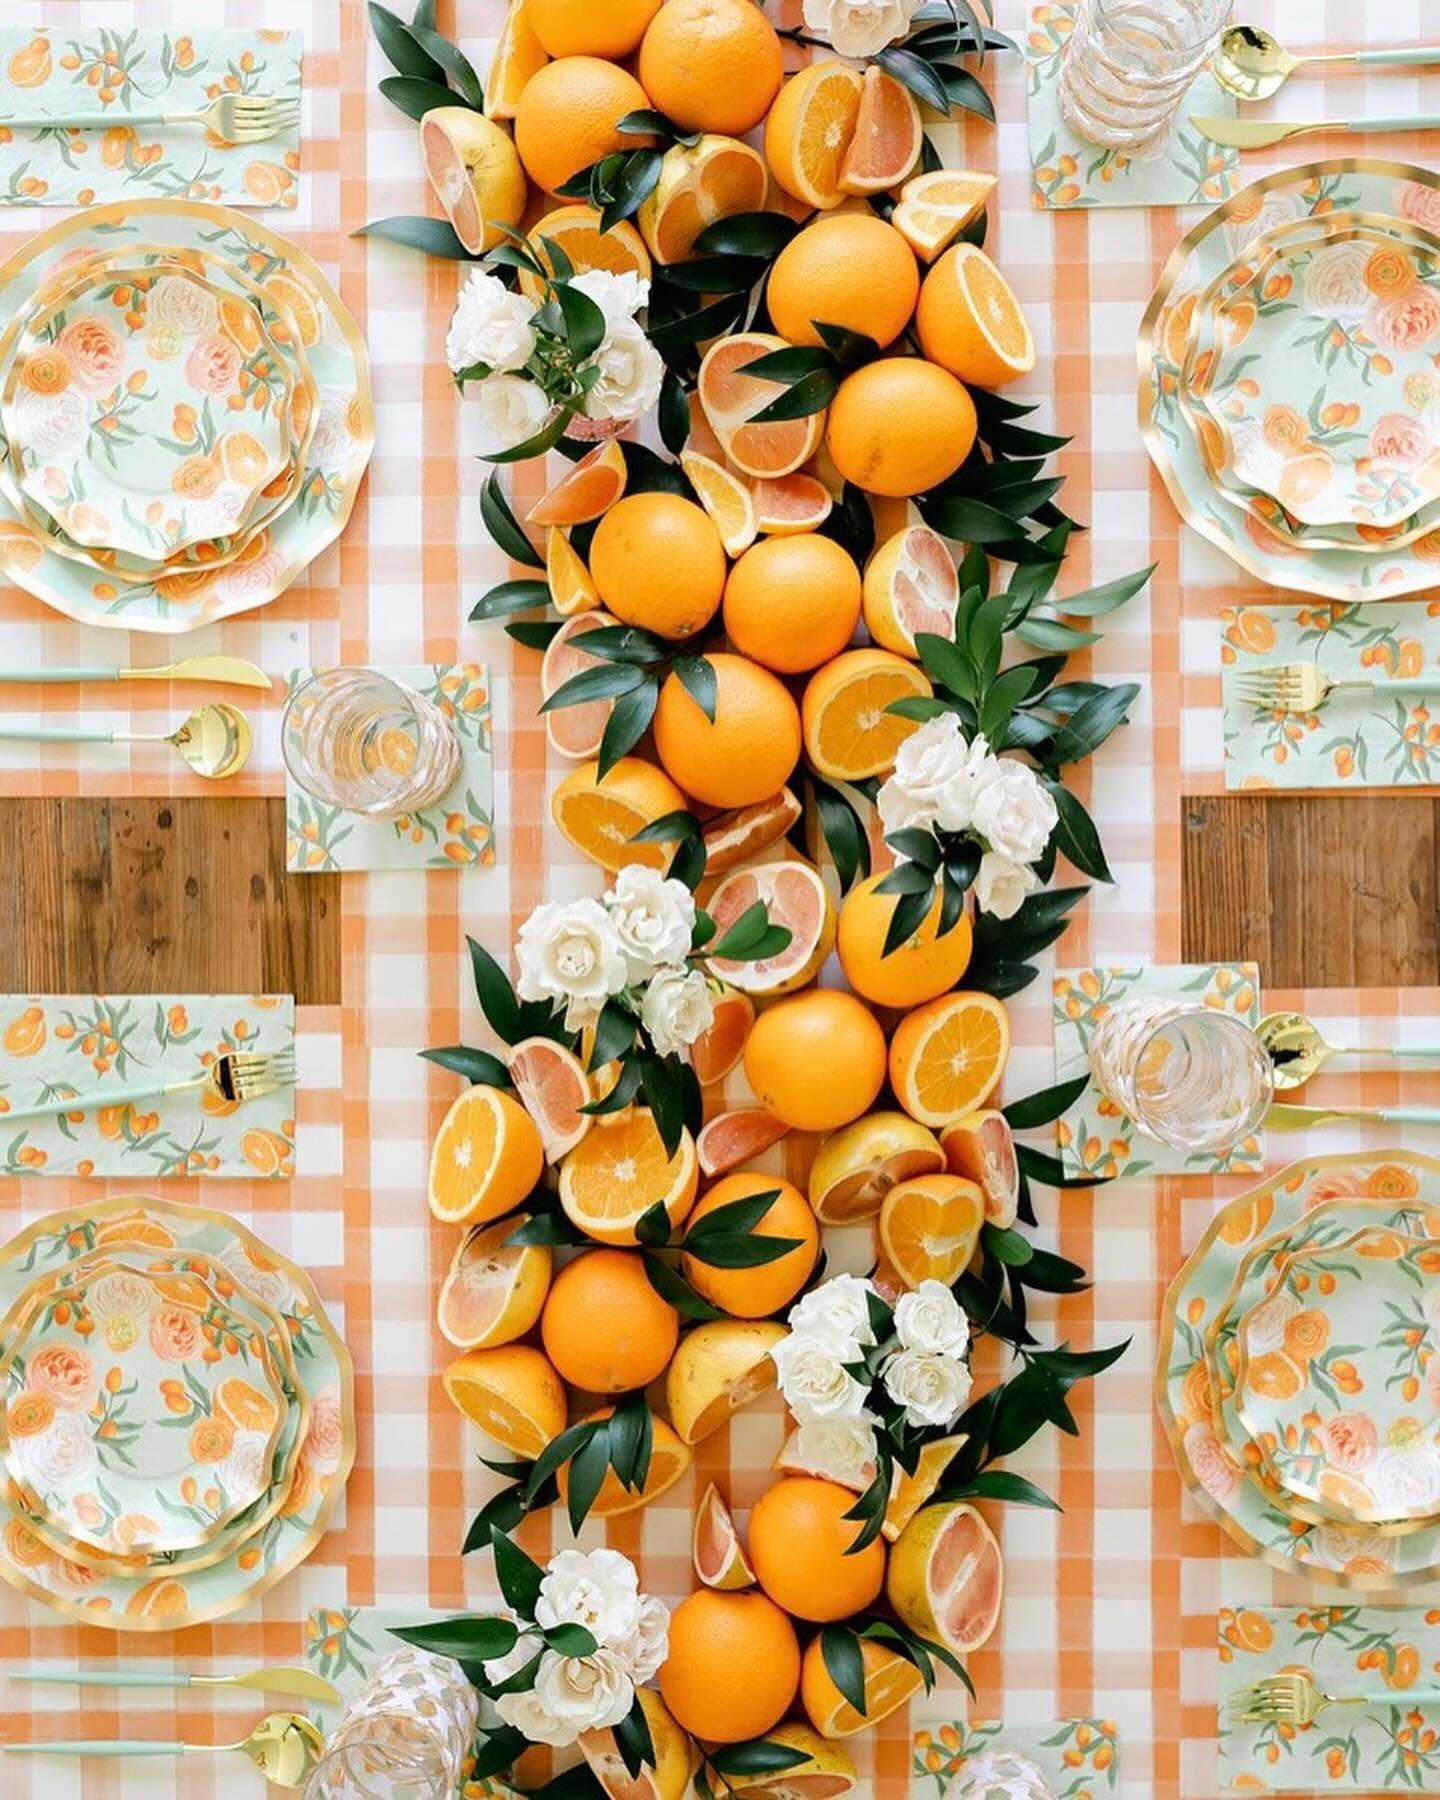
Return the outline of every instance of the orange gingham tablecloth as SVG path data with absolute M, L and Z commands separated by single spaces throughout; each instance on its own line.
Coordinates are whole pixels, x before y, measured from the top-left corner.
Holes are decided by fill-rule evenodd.
M 478 1606 L 493 1598 L 484 1561 L 461 1565 L 457 1544 L 488 1480 L 474 1458 L 482 1443 L 448 1406 L 436 1377 L 449 1352 L 432 1327 L 432 1300 L 455 1234 L 428 1228 L 423 1196 L 429 1139 L 455 1089 L 415 1058 L 419 1046 L 484 1036 L 466 973 L 467 930 L 500 955 L 539 899 L 596 890 L 599 878 L 548 824 L 547 791 L 560 776 L 536 719 L 538 658 L 465 617 L 478 595 L 508 572 L 477 515 L 482 469 L 467 453 L 467 426 L 442 356 L 459 270 L 349 235 L 369 218 L 428 209 L 412 127 L 373 91 L 386 68 L 355 0 L 7 0 L 6 21 L 49 27 L 286 23 L 305 33 L 304 183 L 298 213 L 270 216 L 336 276 L 369 339 L 376 381 L 379 447 L 346 533 L 280 601 L 177 642 L 80 628 L 0 585 L 0 663 L 74 664 L 228 650 L 280 672 L 304 662 L 485 659 L 495 688 L 497 867 L 471 874 L 357 874 L 343 878 L 343 1004 L 300 1010 L 299 1174 L 293 1184 L 235 1183 L 210 1196 L 313 1271 L 357 1362 L 361 1453 L 340 1520 L 307 1566 L 241 1615 L 170 1638 L 122 1639 L 57 1620 L 0 1585 L 0 1670 L 31 1659 L 215 1671 L 298 1659 L 304 1615 L 315 1605 Z M 1045 1241 L 1092 1269 L 1098 1285 L 1040 1326 L 1079 1345 L 1134 1337 L 1121 1366 L 1074 1396 L 1081 1437 L 1044 1433 L 1014 1463 L 1058 1496 L 1064 1513 L 1004 1512 L 1008 1599 L 995 1641 L 971 1661 L 982 1718 L 1114 1717 L 1122 1734 L 1121 1800 L 1206 1800 L 1214 1794 L 1215 1610 L 1222 1604 L 1305 1601 L 1312 1592 L 1243 1559 L 1184 1497 L 1151 1408 L 1153 1325 L 1167 1281 L 1220 1203 L 1245 1182 L 1127 1182 L 1094 1195 L 1040 1196 Z M 1150 594 L 1112 619 L 1090 662 L 1099 676 L 1144 683 L 1129 726 L 1084 774 L 1117 879 L 1089 903 L 1059 949 L 1065 962 L 1180 959 L 1181 794 L 1220 793 L 1219 608 L 1269 598 L 1179 524 L 1143 452 L 1135 422 L 1134 334 L 1155 276 L 1189 218 L 1166 209 L 1044 213 L 1031 208 L 1022 67 L 998 56 L 988 69 L 1001 123 L 940 126 L 945 161 L 1000 170 L 990 242 L 1028 311 L 1041 355 L 1029 382 L 1042 426 L 1070 434 L 1065 504 L 1092 528 L 1076 539 L 1061 586 L 1066 591 L 1157 561 Z M 244 1697 L 29 1690 L 0 1685 L 0 1736 L 239 1736 L 261 1706 Z M 689 1507 L 711 1477 L 744 1509 L 764 1487 L 780 1421 L 762 1407 L 699 1447 L 694 1478 L 604 1535 L 640 1560 L 643 1585 L 675 1600 L 689 1589 Z M 257 1790 L 245 1763 L 26 1764 L 4 1763 L 5 1800 L 237 1800 Z M 200 792 L 167 758 L 105 747 L 0 747 L 0 793 L 58 796 Z M 163 688 L 6 689 L 4 707 L 58 725 L 95 717 L 153 730 L 177 709 Z M 1290 84 L 1289 115 L 1440 110 L 1440 77 L 1412 72 Z M 1390 990 L 1267 995 L 1312 1010 L 1339 1034 L 1382 1038 L 1438 1008 L 1440 993 Z M 1333 46 L 1423 39 L 1422 0 L 1323 0 L 1303 21 L 1312 38 Z M 1018 1095 L 1053 1078 L 1047 982 L 1011 1003 L 1017 1042 L 1006 1091 Z M 908 1794 L 908 1723 L 899 1716 L 855 1743 L 870 1800 Z M 125 1185 L 25 1179 L 0 1182 L 0 1230 Z M 502 0 L 441 0 L 440 20 L 483 68 L 503 11 Z M 1317 1098 L 1440 1100 L 1434 1076 L 1329 1076 Z M 258 717 L 257 755 L 234 791 L 281 794 L 275 705 Z M 1424 139 L 1353 140 L 1357 151 L 1424 160 Z M 1345 1141 L 1332 1133 L 1272 1145 L 1272 1164 Z M 18 247 L 38 220 L 0 213 L 0 249 Z M 998 0 L 998 24 L 1022 32 L 1022 0 Z M 1292 147 L 1289 164 L 1342 148 L 1316 139 Z M 541 1554 L 561 1528 L 549 1517 L 528 1527 Z M 801 1175 L 804 1151 L 786 1145 L 774 1160 Z M 922 1716 L 962 1706 L 950 1688 Z

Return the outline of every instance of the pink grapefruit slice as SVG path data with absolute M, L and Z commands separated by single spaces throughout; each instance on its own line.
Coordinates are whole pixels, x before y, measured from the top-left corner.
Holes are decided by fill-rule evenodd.
M 894 534 L 877 551 L 866 569 L 863 591 L 864 620 L 873 640 L 880 646 L 912 660 L 918 658 L 916 635 L 922 632 L 953 638 L 959 596 L 959 578 L 954 559 L 943 537 L 926 525 L 913 525 Z
M 892 1549 L 887 1572 L 887 1594 L 898 1617 L 911 1628 L 962 1656 L 977 1650 L 989 1639 L 998 1621 L 1003 1600 L 1003 1561 L 998 1543 L 982 1515 L 963 1501 L 925 1507 L 906 1525 Z
M 972 1113 L 942 1130 L 940 1140 L 946 1155 L 949 1172 L 977 1183 L 984 1193 L 986 1221 L 1003 1229 L 1013 1224 L 1017 1216 L 1020 1185 L 1020 1172 L 1012 1130 L 1002 1111 L 984 1110 Z
M 786 476 L 760 479 L 753 484 L 752 494 L 757 530 L 764 535 L 788 535 L 816 530 L 828 517 L 833 508 L 833 497 L 820 481 L 808 474 L 795 473 Z
M 742 1165 L 780 1141 L 788 1134 L 790 1127 L 762 1106 L 739 1109 L 718 1115 L 703 1127 L 696 1143 L 696 1151 L 701 1171 L 707 1178 L 714 1178 Z
M 600 665 L 602 659 L 586 653 L 581 645 L 584 635 L 593 630 L 618 624 L 613 617 L 602 611 L 579 614 L 566 621 L 547 647 L 541 666 L 542 697 L 548 700 L 566 681 L 583 670 Z M 614 703 L 611 699 L 602 699 L 544 713 L 547 740 L 558 754 L 570 760 L 581 761 L 597 756 Z
M 732 1591 L 753 1586 L 757 1578 L 747 1558 L 731 1512 L 715 1483 L 710 1482 L 696 1512 L 692 1537 L 692 1560 L 696 1575 L 705 1586 L 721 1590 Z
M 763 900 L 771 922 L 790 929 L 790 944 L 773 956 L 748 963 L 720 957 L 706 959 L 710 973 L 746 994 L 771 996 L 789 993 L 813 980 L 834 944 L 835 911 L 820 874 L 806 862 L 786 861 L 743 867 L 725 876 L 705 905 L 716 925 L 716 942 L 753 905 Z
M 579 1057 L 563 1046 L 543 1036 L 525 1039 L 510 1052 L 509 1073 L 521 1102 L 538 1127 L 548 1162 L 556 1163 L 586 1136 L 594 1117 L 580 1110 L 592 1100 L 590 1085 Z
M 709 350 L 701 364 L 696 389 L 704 414 L 730 461 L 745 474 L 754 477 L 780 477 L 794 472 L 814 454 L 821 441 L 826 416 L 823 411 L 802 419 L 756 423 L 750 422 L 784 392 L 785 384 L 744 373 L 749 365 L 774 352 L 788 348 L 785 340 L 773 334 L 750 332 L 720 338 Z

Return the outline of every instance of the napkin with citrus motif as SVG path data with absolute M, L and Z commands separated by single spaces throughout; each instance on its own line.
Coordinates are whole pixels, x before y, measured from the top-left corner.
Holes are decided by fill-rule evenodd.
M 967 1800 L 967 1778 L 975 1784 L 974 1793 L 985 1796 L 1006 1789 L 992 1787 L 982 1776 L 997 1781 L 1030 1765 L 1046 1780 L 1054 1794 L 1066 1800 L 1099 1800 L 1119 1789 L 1120 1747 L 1116 1723 L 1112 1720 L 1070 1719 L 1046 1724 L 970 1723 L 956 1719 L 920 1726 L 912 1737 L 913 1794 L 941 1800 L 948 1794 Z M 1029 1791 L 1023 1783 L 1012 1791 L 1025 1796 Z

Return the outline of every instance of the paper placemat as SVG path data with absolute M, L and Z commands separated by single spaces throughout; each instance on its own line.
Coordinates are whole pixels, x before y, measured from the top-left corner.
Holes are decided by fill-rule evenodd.
M 493 824 L 493 767 L 490 687 L 486 665 L 471 663 L 402 665 L 385 671 L 429 699 L 453 720 L 462 742 L 462 772 L 443 802 L 394 820 L 375 820 L 315 801 L 286 774 L 286 868 L 293 873 L 382 870 L 461 869 L 492 865 L 496 860 Z M 315 671 L 298 668 L 289 677 L 290 692 Z
M 1393 787 L 1440 782 L 1440 652 L 1432 602 L 1420 600 L 1358 605 L 1324 601 L 1301 607 L 1228 607 L 1221 610 L 1224 768 L 1227 789 L 1292 789 Z M 1234 678 L 1244 670 L 1286 662 L 1315 663 L 1332 678 L 1374 680 L 1376 692 L 1332 695 L 1318 712 L 1300 716 L 1257 710 L 1237 698 Z M 1436 673 L 1435 695 L 1385 695 L 1386 678 L 1415 677 L 1427 671 Z
M 1407 1689 L 1436 1687 L 1435 1670 L 1440 1664 L 1440 1614 L 1433 1609 L 1327 1604 L 1296 1610 L 1265 1608 L 1223 1609 L 1218 1616 L 1220 1772 L 1226 1792 L 1440 1792 L 1440 1705 L 1406 1702 Z M 1322 1691 L 1342 1695 L 1377 1693 L 1382 1696 L 1371 1709 L 1335 1709 L 1321 1714 L 1313 1726 L 1296 1731 L 1271 1725 L 1226 1726 L 1225 1711 L 1229 1695 L 1262 1677 L 1293 1668 L 1309 1668 Z
M 295 1004 L 292 996 L 164 996 L 0 995 L 0 1174 L 16 1175 L 231 1178 L 289 1178 L 294 1174 L 296 1090 L 291 1086 L 240 1105 L 200 1091 L 9 1124 L 4 1114 L 33 1103 L 85 1093 L 123 1090 L 151 1080 L 182 1081 L 201 1075 L 220 1053 L 294 1049 Z
M 1116 1723 L 1110 1720 L 1072 1719 L 1042 1724 L 968 1723 L 960 1719 L 917 1728 L 912 1740 L 915 1793 L 941 1797 L 972 1761 L 986 1751 L 1010 1750 L 1028 1759 L 1046 1776 L 1059 1800 L 1097 1800 L 1117 1789 L 1120 1775 L 1120 1746 Z
M 1231 196 L 1241 184 L 1240 152 L 1213 143 L 1188 122 L 1188 115 L 1227 116 L 1235 113 L 1235 103 L 1207 73 L 1202 73 L 1182 102 L 1181 115 L 1165 152 L 1157 157 L 1137 158 L 1090 143 L 1074 134 L 1060 117 L 1056 97 L 1060 68 L 1078 8 L 1072 3 L 1035 4 L 1028 10 L 1026 38 L 1029 138 L 1035 205 L 1048 208 L 1214 204 Z
M 9 205 L 61 206 L 190 193 L 238 207 L 295 207 L 298 198 L 300 126 L 248 147 L 224 145 L 200 125 L 130 125 L 132 113 L 199 111 L 227 92 L 300 99 L 302 42 L 300 33 L 281 29 L 198 28 L 193 34 L 120 26 L 81 25 L 75 28 L 0 28 L 0 121 L 104 111 L 113 122 L 84 130 L 0 124 L 0 200 Z
M 1091 1035 L 1105 1013 L 1122 1001 L 1138 997 L 1174 998 L 1227 1010 L 1253 1027 L 1261 1017 L 1259 968 L 1250 962 L 1202 965 L 1107 966 L 1056 970 L 1053 991 L 1056 1079 L 1060 1084 L 1087 1071 Z M 1251 1173 L 1264 1167 L 1259 1134 L 1223 1157 L 1177 1151 L 1141 1134 L 1133 1122 L 1099 1094 L 1092 1084 L 1057 1121 L 1057 1145 L 1067 1175 L 1089 1174 L 1112 1178 L 1151 1174 Z

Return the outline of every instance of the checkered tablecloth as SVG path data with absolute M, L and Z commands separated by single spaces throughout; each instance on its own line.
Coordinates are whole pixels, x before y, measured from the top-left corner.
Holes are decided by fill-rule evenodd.
M 485 1563 L 461 1564 L 457 1543 L 484 1489 L 476 1436 L 447 1405 L 436 1377 L 447 1350 L 431 1327 L 433 1296 L 455 1234 L 430 1228 L 423 1196 L 429 1139 L 455 1083 L 415 1059 L 420 1045 L 480 1039 L 463 944 L 468 930 L 500 954 L 537 901 L 596 889 L 598 877 L 548 825 L 547 793 L 557 778 L 538 719 L 538 658 L 466 616 L 478 595 L 508 572 L 481 527 L 468 421 L 442 361 L 445 329 L 459 271 L 350 234 L 369 218 L 428 210 L 412 125 L 374 92 L 385 69 L 359 0 L 7 0 L 5 19 L 34 25 L 276 23 L 305 33 L 304 196 L 282 223 L 321 261 L 366 329 L 375 366 L 380 444 L 353 520 L 302 583 L 271 606 L 187 638 L 185 652 L 228 650 L 280 672 L 304 663 L 485 660 L 494 675 L 498 865 L 459 882 L 442 872 L 345 876 L 342 1005 L 298 1016 L 303 1068 L 296 1181 L 227 1187 L 226 1203 L 313 1271 L 347 1336 L 359 1372 L 360 1458 L 341 1520 L 308 1566 L 235 1620 L 138 1646 L 55 1620 L 0 1586 L 0 1737 L 47 1736 L 76 1717 L 75 1694 L 5 1686 L 3 1668 L 39 1658 L 209 1669 L 297 1660 L 305 1615 L 319 1605 L 459 1606 L 487 1599 Z M 1134 1337 L 1121 1367 L 1075 1397 L 1081 1437 L 1042 1436 L 1016 1463 L 1059 1496 L 1062 1514 L 1007 1513 L 1008 1598 L 997 1639 L 970 1666 L 988 1719 L 1115 1718 L 1124 1740 L 1122 1800 L 1207 1800 L 1216 1793 L 1214 1615 L 1221 1604 L 1305 1601 L 1305 1592 L 1244 1561 L 1185 1501 L 1150 1406 L 1153 1327 L 1165 1284 L 1222 1199 L 1244 1182 L 1134 1182 L 1042 1202 L 1046 1240 L 1094 1271 L 1097 1287 L 1041 1327 L 1078 1345 Z M 1181 795 L 1221 792 L 1220 608 L 1267 597 L 1179 525 L 1142 448 L 1135 420 L 1134 334 L 1153 279 L 1188 219 L 1170 210 L 1047 213 L 1032 209 L 1022 67 L 998 57 L 989 74 L 1002 122 L 940 128 L 945 160 L 1000 170 L 990 241 L 1032 318 L 1041 359 L 1026 387 L 1042 404 L 1042 427 L 1070 434 L 1065 503 L 1092 527 L 1076 539 L 1062 586 L 1068 591 L 1157 560 L 1150 596 L 1114 617 L 1091 660 L 1097 675 L 1144 683 L 1132 725 L 1112 739 L 1084 779 L 1118 879 L 1089 904 L 1059 949 L 1064 963 L 1180 959 Z M 240 1800 L 258 1790 L 246 1765 L 4 1766 L 6 1800 Z M 150 794 L 200 791 L 152 752 L 3 746 L 0 793 Z M 85 1735 L 237 1736 L 260 1708 L 246 1698 L 98 1693 L 85 1696 Z M 175 645 L 83 630 L 0 586 L 0 664 L 165 659 Z M 1303 13 L 1256 0 L 1256 19 L 1279 17 L 1329 43 L 1421 41 L 1431 20 L 1420 0 L 1325 0 Z M 644 1586 L 675 1598 L 688 1589 L 689 1482 L 645 1512 L 614 1522 L 609 1540 L 640 1558 Z M 1303 114 L 1440 111 L 1440 76 L 1405 72 L 1290 85 L 1286 110 Z M 1436 1010 L 1440 993 L 1268 994 L 1373 1042 Z M 778 1421 L 762 1409 L 700 1446 L 695 1480 L 724 1479 L 740 1509 L 760 1492 Z M 6 690 L 0 700 L 61 725 L 102 704 L 149 730 L 176 710 L 164 690 Z M 1049 969 L 1013 1006 L 1017 1044 L 1007 1088 L 1021 1094 L 1051 1080 Z M 863 1800 L 898 1800 L 909 1791 L 906 1720 L 855 1744 L 871 1783 Z M 102 1184 L 0 1181 L 3 1233 Z M 501 0 L 441 0 L 440 20 L 483 66 L 502 13 Z M 1329 1077 L 1316 1097 L 1440 1099 L 1435 1075 Z M 256 755 L 238 790 L 282 793 L 277 707 L 260 715 Z M 1375 139 L 1364 149 L 1423 161 L 1436 140 Z M 0 251 L 16 248 L 36 221 L 0 213 Z M 1342 148 L 1312 138 L 1292 147 L 1291 163 Z M 998 0 L 1000 25 L 1022 30 L 1022 0 Z M 1307 1147 L 1293 1138 L 1271 1148 L 1274 1164 Z M 801 1174 L 803 1150 L 786 1146 L 782 1160 Z

